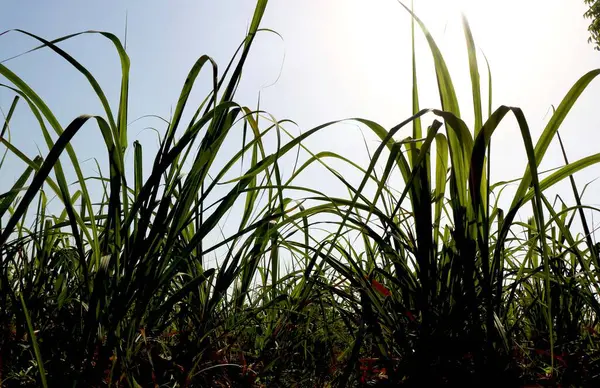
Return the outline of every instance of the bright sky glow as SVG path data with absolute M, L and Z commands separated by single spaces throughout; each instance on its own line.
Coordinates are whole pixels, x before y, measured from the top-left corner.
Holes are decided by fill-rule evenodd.
M 352 117 L 364 117 L 390 127 L 411 115 L 410 18 L 395 0 L 309 0 L 298 1 L 270 0 L 263 26 L 281 33 L 283 41 L 269 32 L 261 35 L 251 56 L 238 97 L 240 103 L 255 107 L 259 90 L 277 78 L 285 51 L 282 75 L 274 86 L 261 90 L 261 107 L 280 119 L 291 118 L 304 130 L 327 121 Z M 582 16 L 585 11 L 584 1 L 542 0 L 415 0 L 415 12 L 423 19 L 441 48 L 453 78 L 465 120 L 472 123 L 470 82 L 460 12 L 468 17 L 479 52 L 481 79 L 487 94 L 487 73 L 482 52 L 488 57 L 493 77 L 493 108 L 503 104 L 523 107 L 535 140 L 547 122 L 552 104 L 557 105 L 577 79 L 588 71 L 600 66 L 600 55 L 587 42 L 587 22 Z M 88 29 L 109 30 L 123 37 L 126 10 L 128 14 L 128 49 L 132 62 L 130 118 L 155 113 L 168 117 L 189 69 L 200 54 L 213 55 L 222 70 L 242 38 L 252 14 L 253 1 L 191 1 L 171 2 L 132 0 L 95 3 L 66 0 L 39 3 L 33 8 L 17 0 L 4 2 L 0 22 L 1 29 L 21 28 L 49 38 Z M 7 63 L 35 88 L 49 102 L 63 124 L 82 113 L 100 113 L 99 105 L 80 76 L 52 54 L 46 52 L 32 54 Z M 563 125 L 562 133 L 571 161 L 598 152 L 600 120 L 597 103 L 600 92 L 600 80 L 596 80 L 583 95 Z M 107 43 L 95 37 L 84 37 L 65 44 L 65 48 L 92 70 L 116 104 L 119 70 L 115 53 Z M 519 176 L 527 163 L 516 124 L 509 120 L 500 127 L 493 142 L 492 179 L 503 180 Z M 349 155 L 364 164 L 367 159 L 360 133 L 354 125 L 341 125 L 315 138 L 309 145 L 316 151 L 328 149 Z M 421 34 L 417 29 L 418 77 L 422 107 L 439 107 L 431 56 Z M 44 141 L 36 137 L 32 119 L 23 116 L 16 119 L 23 129 L 13 135 L 14 142 L 33 155 Z M 0 60 L 34 47 L 34 41 L 12 33 L 0 38 Z M 103 157 L 91 129 L 85 136 L 76 138 L 76 146 L 88 157 Z M 156 142 L 154 133 L 143 128 L 157 124 L 147 122 L 132 126 L 130 137 L 151 145 Z M 548 168 L 563 164 L 559 149 L 554 143 L 541 167 Z M 582 185 L 599 176 L 600 168 L 593 168 L 576 175 Z M 11 99 L 6 91 L 0 91 L 0 106 L 7 110 Z M 198 102 L 205 90 L 197 90 L 194 96 Z M 367 135 L 367 144 L 374 146 L 373 138 Z M 597 194 L 597 184 L 588 189 Z M 598 196 L 589 193 L 591 203 Z M 96 169 L 91 160 L 88 168 Z

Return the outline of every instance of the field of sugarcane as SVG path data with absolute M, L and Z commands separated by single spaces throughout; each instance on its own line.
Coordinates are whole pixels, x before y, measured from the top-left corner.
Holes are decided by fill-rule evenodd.
M 15 97 L 5 110 L 0 139 L 3 165 L 7 157 L 18 158 L 23 167 L 0 198 L 0 386 L 81 387 L 311 387 L 380 386 L 597 386 L 600 382 L 600 245 L 596 245 L 589 214 L 598 210 L 581 202 L 585 187 L 578 187 L 571 175 L 600 161 L 600 153 L 570 161 L 558 134 L 564 119 L 600 69 L 582 75 L 556 107 L 538 139 L 533 139 L 524 114 L 519 108 L 493 104 L 490 69 L 477 54 L 467 20 L 464 29 L 471 83 L 473 126 L 462 121 L 457 95 L 441 51 L 418 16 L 412 15 L 413 115 L 390 129 L 365 119 L 351 119 L 380 140 L 367 165 L 358 165 L 350 155 L 311 151 L 305 141 L 315 134 L 326 132 L 335 122 L 294 132 L 292 121 L 279 121 L 261 109 L 238 105 L 234 96 L 268 1 L 259 0 L 247 34 L 230 63 L 218 64 L 202 55 L 190 70 L 170 117 L 164 119 L 153 163 L 143 163 L 144 149 L 128 132 L 129 58 L 120 39 L 108 32 L 86 32 L 51 41 L 19 30 L 36 42 L 33 50 L 51 50 L 85 78 L 105 111 L 100 117 L 73 112 L 73 121 L 60 124 L 50 107 L 7 63 L 0 64 L 1 86 Z M 64 40 L 85 39 L 92 33 L 110 41 L 120 59 L 121 83 L 119 101 L 110 101 L 93 74 L 60 46 Z M 519 143 L 528 160 L 517 182 L 489 182 L 494 130 L 506 119 L 520 131 Z M 426 110 L 419 105 L 414 44 L 416 34 L 424 34 L 434 64 L 440 105 Z M 102 134 L 107 161 L 94 176 L 84 174 L 79 153 L 70 140 L 84 127 Z M 11 142 L 11 117 L 16 110 L 27 111 L 37 122 L 36 132 L 47 148 L 37 155 L 27 154 Z M 332 196 L 317 179 L 309 186 L 297 184 L 299 176 L 316 167 L 346 189 Z M 565 164 L 544 172 L 537 169 L 552 142 L 561 143 Z M 212 81 L 203 101 L 192 103 L 189 93 L 200 78 Z M 547 197 L 545 191 L 560 182 L 571 186 L 572 198 Z M 503 190 L 509 183 L 517 187 L 504 208 L 498 205 Z M 353 180 L 334 169 L 341 163 L 354 171 Z M 223 145 L 233 137 L 240 146 L 233 152 Z M 412 136 L 400 140 L 398 131 L 412 128 Z M 519 211 L 531 215 L 524 221 L 517 217 Z

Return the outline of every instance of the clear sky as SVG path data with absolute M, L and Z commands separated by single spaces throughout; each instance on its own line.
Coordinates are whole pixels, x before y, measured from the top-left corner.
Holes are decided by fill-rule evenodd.
M 245 72 L 237 100 L 242 104 L 255 106 L 259 89 L 276 80 L 283 63 L 281 76 L 276 84 L 262 90 L 261 107 L 280 119 L 292 119 L 304 130 L 330 120 L 362 116 L 390 127 L 411 115 L 410 18 L 395 0 L 271 0 L 261 27 L 275 29 L 283 38 L 266 33 L 259 37 Z M 470 85 L 466 52 L 461 26 L 460 12 L 464 11 L 470 22 L 477 45 L 489 60 L 493 75 L 494 108 L 503 104 L 523 107 L 535 140 L 542 131 L 552 104 L 557 105 L 576 80 L 588 71 L 600 67 L 600 54 L 588 43 L 587 22 L 582 16 L 586 9 L 583 0 L 415 0 L 415 11 L 423 19 L 442 48 L 458 91 L 465 118 L 470 124 Z M 50 38 L 90 29 L 111 31 L 124 38 L 126 14 L 128 19 L 127 50 L 131 59 L 130 120 L 149 113 L 168 117 L 189 69 L 201 54 L 210 54 L 223 69 L 243 37 L 251 19 L 254 2 L 249 0 L 159 1 L 152 0 L 102 1 L 57 0 L 32 2 L 4 0 L 0 17 L 0 30 L 19 28 Z M 100 106 L 83 78 L 55 55 L 45 50 L 4 63 L 30 83 L 49 104 L 64 125 L 81 113 L 102 114 Z M 600 121 L 599 108 L 600 80 L 595 80 L 583 95 L 563 125 L 562 133 L 571 161 L 598 152 Z M 117 56 L 108 42 L 98 37 L 83 36 L 61 45 L 95 74 L 115 106 L 118 102 L 119 68 Z M 493 181 L 515 178 L 522 174 L 527 159 L 514 121 L 508 120 L 495 135 L 492 174 Z M 340 125 L 312 140 L 310 145 L 315 150 L 333 149 L 366 164 L 362 137 L 355 125 Z M 13 142 L 32 155 L 45 148 L 35 124 L 22 106 L 13 124 Z M 438 107 L 435 79 L 429 53 L 419 37 L 418 64 L 422 107 Z M 0 37 L 0 61 L 35 46 L 34 40 L 12 33 Z M 100 138 L 88 127 L 86 133 L 75 138 L 75 146 L 83 157 L 102 157 Z M 151 146 L 155 142 L 153 132 L 141 130 L 158 122 L 144 121 L 131 126 L 129 140 L 140 139 Z M 563 164 L 557 147 L 554 142 L 542 166 L 548 168 Z M 582 184 L 600 176 L 600 168 L 593 168 L 576 176 Z M 12 99 L 11 93 L 0 89 L 0 107 L 6 112 Z M 2 168 L 0 179 L 13 181 L 15 172 Z M 204 95 L 205 89 L 193 94 L 197 102 Z M 600 187 L 596 183 L 589 188 L 595 195 Z M 590 194 L 588 203 L 600 203 Z M 482 84 L 488 82 L 482 67 Z M 368 144 L 375 145 L 374 139 L 367 136 Z

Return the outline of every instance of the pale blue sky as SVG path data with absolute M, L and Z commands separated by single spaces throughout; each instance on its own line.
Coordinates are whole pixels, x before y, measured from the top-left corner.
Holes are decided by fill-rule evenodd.
M 259 89 L 276 79 L 285 53 L 283 71 L 278 83 L 262 91 L 262 107 L 279 119 L 291 118 L 304 130 L 326 121 L 350 117 L 365 117 L 389 127 L 410 116 L 410 23 L 406 12 L 393 0 L 271 0 L 261 27 L 276 29 L 283 37 L 284 41 L 271 34 L 260 35 L 249 61 L 237 99 L 240 103 L 254 107 Z M 486 54 L 492 67 L 494 86 L 494 107 L 505 104 L 523 107 L 535 139 L 543 129 L 551 104 L 557 105 L 573 83 L 586 72 L 600 66 L 600 54 L 587 43 L 587 21 L 581 16 L 585 10 L 584 1 L 544 0 L 415 0 L 416 11 L 428 25 L 446 57 L 458 91 L 465 118 L 470 121 L 470 82 L 459 13 L 462 9 L 470 19 L 476 43 Z M 201 54 L 211 54 L 222 70 L 243 37 L 252 15 L 254 2 L 249 0 L 189 1 L 91 1 L 61 0 L 30 2 L 19 0 L 4 0 L 0 17 L 0 31 L 18 27 L 50 39 L 88 29 L 107 30 L 124 37 L 126 11 L 128 15 L 127 50 L 131 59 L 130 120 L 149 113 L 168 117 L 189 69 Z M 5 63 L 33 86 L 48 103 L 64 125 L 81 113 L 103 113 L 84 79 L 54 54 L 44 50 Z M 600 95 L 600 80 L 595 80 L 564 123 L 563 135 L 571 160 L 598 152 L 600 121 L 597 102 Z M 114 105 L 118 102 L 119 68 L 117 56 L 108 42 L 99 37 L 83 36 L 61 46 L 77 58 L 95 74 Z M 492 179 L 496 180 L 513 178 L 521 175 L 526 163 L 518 130 L 512 121 L 507 121 L 495 136 Z M 354 125 L 341 125 L 318 136 L 309 143 L 314 150 L 333 149 L 366 164 L 362 138 Z M 33 155 L 42 141 L 34 122 L 22 106 L 12 126 L 14 143 Z M 419 39 L 419 76 L 422 107 L 439 107 L 429 52 Z M 12 33 L 0 38 L 0 61 L 34 46 L 34 40 Z M 103 157 L 96 129 L 86 128 L 87 133 L 76 136 L 75 145 L 82 157 Z M 150 148 L 155 136 L 142 128 L 158 122 L 142 121 L 131 126 L 129 140 L 139 139 Z M 554 167 L 562 162 L 557 147 L 552 146 L 543 167 Z M 582 184 L 600 175 L 600 167 L 577 175 Z M 0 90 L 0 107 L 6 111 L 12 98 L 10 93 Z M 2 169 L 0 179 L 13 181 L 10 170 Z M 206 90 L 199 87 L 193 97 L 198 103 Z M 372 137 L 367 137 L 371 147 L 376 144 Z M 482 82 L 487 81 L 482 67 Z

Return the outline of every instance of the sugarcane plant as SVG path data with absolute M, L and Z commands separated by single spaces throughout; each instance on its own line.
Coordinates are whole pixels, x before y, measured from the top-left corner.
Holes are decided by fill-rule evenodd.
M 171 116 L 167 120 L 151 165 L 142 163 L 147 147 L 128 138 L 129 57 L 119 37 L 107 32 L 89 31 L 49 40 L 18 29 L 9 33 L 26 35 L 40 44 L 30 51 L 51 50 L 84 76 L 104 110 L 101 116 L 80 115 L 64 127 L 44 100 L 14 71 L 0 62 L 1 86 L 15 96 L 4 119 L 0 140 L 5 149 L 0 168 L 10 153 L 26 165 L 10 189 L 0 196 L 0 384 L 124 386 L 344 386 L 375 383 L 416 385 L 476 384 L 493 379 L 506 385 L 550 380 L 582 386 L 600 377 L 598 278 L 599 249 L 586 213 L 598 210 L 584 204 L 572 174 L 600 162 L 600 153 L 570 163 L 558 132 L 569 111 L 600 70 L 592 70 L 579 79 L 556 108 L 535 144 L 522 109 L 492 104 L 492 74 L 487 64 L 487 95 L 483 94 L 476 46 L 467 20 L 463 18 L 474 122 L 470 126 L 463 120 L 451 76 L 438 44 L 410 7 L 403 6 L 412 18 L 412 115 L 388 130 L 370 119 L 352 119 L 379 142 L 366 167 L 337 152 L 311 150 L 305 140 L 339 122 L 335 121 L 293 134 L 291 121 L 279 121 L 261 109 L 236 104 L 235 95 L 250 49 L 260 30 L 267 0 L 258 0 L 247 35 L 222 73 L 211 57 L 201 56 L 190 70 Z M 62 42 L 93 34 L 110 40 L 120 58 L 121 86 L 116 110 L 91 72 L 59 46 Z M 519 129 L 527 160 L 523 175 L 513 182 L 492 182 L 492 137 L 499 124 L 510 119 Z M 417 27 L 422 32 L 434 62 L 440 103 L 438 108 L 420 108 L 415 44 Z M 100 131 L 107 152 L 106 166 L 98 165 L 98 175 L 86 176 L 71 140 L 85 125 Z M 36 119 L 48 151 L 31 157 L 10 141 L 11 118 L 21 106 Z M 344 186 L 347 193 L 329 193 L 324 187 L 299 185 L 298 180 L 309 168 L 319 168 Z M 538 169 L 553 140 L 560 140 L 565 164 L 547 172 Z M 548 198 L 545 190 L 568 178 L 575 204 L 563 197 Z M 189 95 L 200 76 L 210 79 L 212 87 L 195 106 Z M 357 185 L 333 167 L 331 160 L 349 167 L 361 183 Z M 499 205 L 504 187 L 519 184 L 506 209 Z M 279 166 L 290 158 L 296 161 L 287 177 Z M 224 145 L 229 139 L 242 140 L 235 153 Z M 48 203 L 55 197 L 62 210 L 53 214 Z M 519 222 L 518 211 L 529 212 L 528 222 Z M 403 129 L 413 130 L 410 137 L 398 139 Z M 69 171 L 77 178 L 69 184 Z M 89 184 L 99 182 L 99 191 Z

